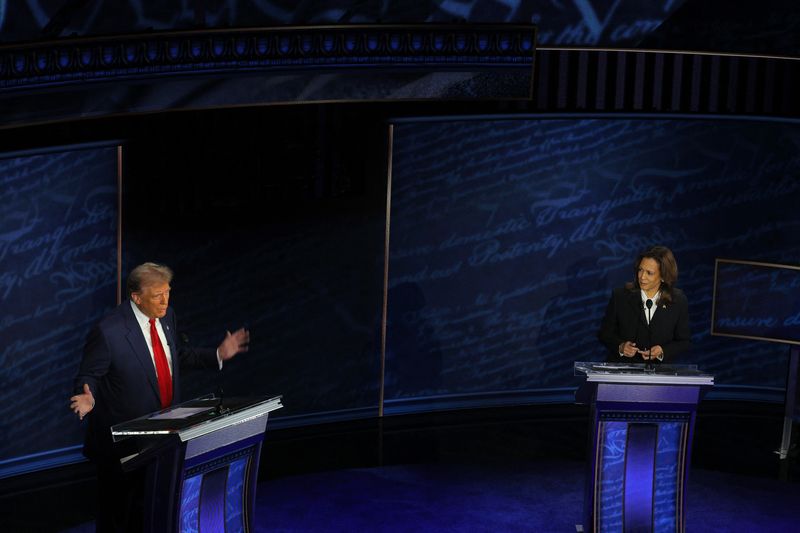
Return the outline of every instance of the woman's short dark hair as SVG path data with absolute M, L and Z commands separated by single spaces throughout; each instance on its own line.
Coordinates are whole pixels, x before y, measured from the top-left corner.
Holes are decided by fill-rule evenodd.
M 149 262 L 137 266 L 131 271 L 127 279 L 126 287 L 129 297 L 133 293 L 141 292 L 142 287 L 154 283 L 170 283 L 173 277 L 173 271 L 165 265 Z
M 630 290 L 640 290 L 638 279 L 638 272 L 641 261 L 646 258 L 655 260 L 658 264 L 662 282 L 660 287 L 661 295 L 661 300 L 664 304 L 668 304 L 672 303 L 672 290 L 676 285 L 678 277 L 678 267 L 674 256 L 670 249 L 664 246 L 654 246 L 639 253 L 633 265 L 634 277 L 633 282 L 626 283 L 626 287 Z

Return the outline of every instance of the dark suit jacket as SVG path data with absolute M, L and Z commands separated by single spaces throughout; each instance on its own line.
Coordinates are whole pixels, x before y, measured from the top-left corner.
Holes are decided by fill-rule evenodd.
M 690 347 L 690 333 L 688 315 L 688 302 L 683 292 L 677 288 L 672 290 L 673 303 L 667 304 L 659 303 L 657 311 L 653 314 L 648 333 L 648 328 L 639 288 L 634 291 L 619 287 L 613 291 L 604 315 L 598 337 L 608 350 L 607 360 L 617 362 L 630 359 L 619 357 L 618 349 L 620 344 L 626 341 L 636 342 L 637 347 L 645 348 L 651 346 L 660 345 L 664 351 L 663 363 L 677 363 L 678 355 Z M 641 356 L 637 355 L 629 360 L 636 362 L 645 362 Z
M 84 383 L 88 384 L 94 396 L 96 404 L 88 416 L 88 425 L 84 447 L 84 455 L 91 458 L 102 456 L 109 457 L 113 455 L 110 431 L 111 426 L 161 409 L 160 398 L 156 372 L 141 327 L 137 322 L 129 300 L 125 301 L 105 317 L 90 332 L 84 350 L 79 372 L 74 382 L 76 393 L 81 393 Z M 173 403 L 180 402 L 180 378 L 181 368 L 187 366 L 217 368 L 216 352 L 212 349 L 195 350 L 178 344 L 175 313 L 169 308 L 161 323 L 172 356 Z

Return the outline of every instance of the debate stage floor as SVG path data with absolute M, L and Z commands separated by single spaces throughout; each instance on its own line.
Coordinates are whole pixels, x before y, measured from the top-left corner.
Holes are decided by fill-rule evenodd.
M 407 531 L 496 532 L 574 532 L 582 512 L 588 426 L 586 409 L 579 406 L 540 405 L 419 414 L 268 431 L 262 456 L 257 498 L 255 532 L 403 532 Z M 782 409 L 780 405 L 704 402 L 697 421 L 687 493 L 687 532 L 768 532 L 800 531 L 800 470 L 796 457 L 782 465 L 773 452 L 780 439 Z M 0 483 L 0 530 L 12 532 L 93 532 L 94 476 L 89 464 L 83 464 Z
M 574 532 L 582 514 L 584 463 L 556 461 L 552 462 L 520 462 L 498 465 L 408 465 L 369 469 L 359 469 L 301 476 L 263 484 L 259 488 L 256 531 L 402 532 L 421 531 L 451 532 Z M 690 479 L 687 498 L 687 532 L 787 532 L 800 530 L 800 484 L 758 479 L 732 474 L 695 470 Z
M 260 532 L 529 532 L 573 532 L 582 512 L 584 463 L 570 461 L 518 462 L 500 464 L 425 464 L 339 470 L 294 476 L 262 482 L 258 488 L 255 531 Z M 687 532 L 787 532 L 800 530 L 800 484 L 704 470 L 693 470 L 689 481 L 687 505 Z M 65 531 L 72 533 L 94 532 L 93 523 L 85 523 Z

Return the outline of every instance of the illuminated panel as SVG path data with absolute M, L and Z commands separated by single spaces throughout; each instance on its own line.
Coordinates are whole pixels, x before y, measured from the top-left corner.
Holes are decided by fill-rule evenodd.
M 682 517 L 678 516 L 678 499 L 683 493 L 683 481 L 681 449 L 687 424 L 685 420 L 675 421 L 654 419 L 645 419 L 645 423 L 616 420 L 605 420 L 600 422 L 598 428 L 599 449 L 598 480 L 594 502 L 598 531 L 620 531 L 624 527 L 634 527 L 643 523 L 657 533 L 673 533 L 682 527 Z M 664 415 L 671 419 L 679 415 Z
M 0 402 L 2 413 L 0 420 L 0 477 L 80 459 L 81 425 L 66 409 L 87 332 L 117 301 L 118 205 L 118 145 L 61 147 L 46 152 L 0 155 L 0 338 Z
M 625 453 L 627 437 L 628 423 L 623 421 L 605 421 L 600 423 L 599 434 L 601 454 L 601 461 L 599 465 L 599 481 L 597 485 L 599 492 L 595 499 L 595 505 L 599 507 L 595 512 L 599 525 L 598 532 L 617 532 L 622 530 L 625 478 Z
M 199 510 L 200 492 L 203 478 L 202 473 L 185 479 L 183 485 L 180 512 L 180 531 L 184 533 L 197 533 L 199 530 Z
M 715 376 L 719 388 L 730 394 L 768 394 L 784 385 L 786 352 L 779 345 L 709 337 L 714 259 L 727 254 L 789 262 L 800 256 L 800 220 L 795 215 L 800 196 L 800 181 L 796 180 L 798 124 L 765 121 L 697 119 L 558 119 L 495 117 L 471 118 L 397 120 L 393 131 L 386 339 L 385 411 L 390 414 L 437 408 L 445 398 L 451 407 L 487 405 L 496 400 L 509 402 L 568 401 L 574 381 L 571 364 L 577 359 L 602 359 L 607 355 L 596 336 L 612 290 L 634 279 L 632 261 L 641 250 L 658 243 L 674 250 L 680 270 L 678 285 L 687 295 L 693 346 L 678 362 L 694 363 Z M 796 306 L 787 317 L 797 316 Z
M 246 522 L 244 501 L 246 493 L 247 474 L 250 458 L 245 457 L 231 463 L 228 470 L 228 476 L 226 493 L 225 520 L 226 531 L 244 531 Z
M 739 261 L 720 260 L 716 262 L 714 293 L 714 311 L 712 319 L 712 334 L 795 344 L 800 344 L 800 267 L 795 266 Z

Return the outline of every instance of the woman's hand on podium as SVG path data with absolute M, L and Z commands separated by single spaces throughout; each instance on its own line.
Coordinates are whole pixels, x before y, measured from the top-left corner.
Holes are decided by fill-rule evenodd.
M 639 350 L 639 352 L 645 360 L 657 360 L 662 361 L 664 354 L 663 348 L 659 345 L 655 345 L 648 350 Z
M 74 396 L 70 398 L 70 408 L 74 413 L 78 415 L 80 420 L 94 408 L 95 402 L 93 395 L 88 384 L 84 384 L 83 389 L 83 393 Z
M 620 355 L 626 357 L 632 357 L 636 355 L 640 351 L 636 348 L 636 344 L 630 341 L 625 342 L 620 344 L 618 350 Z

